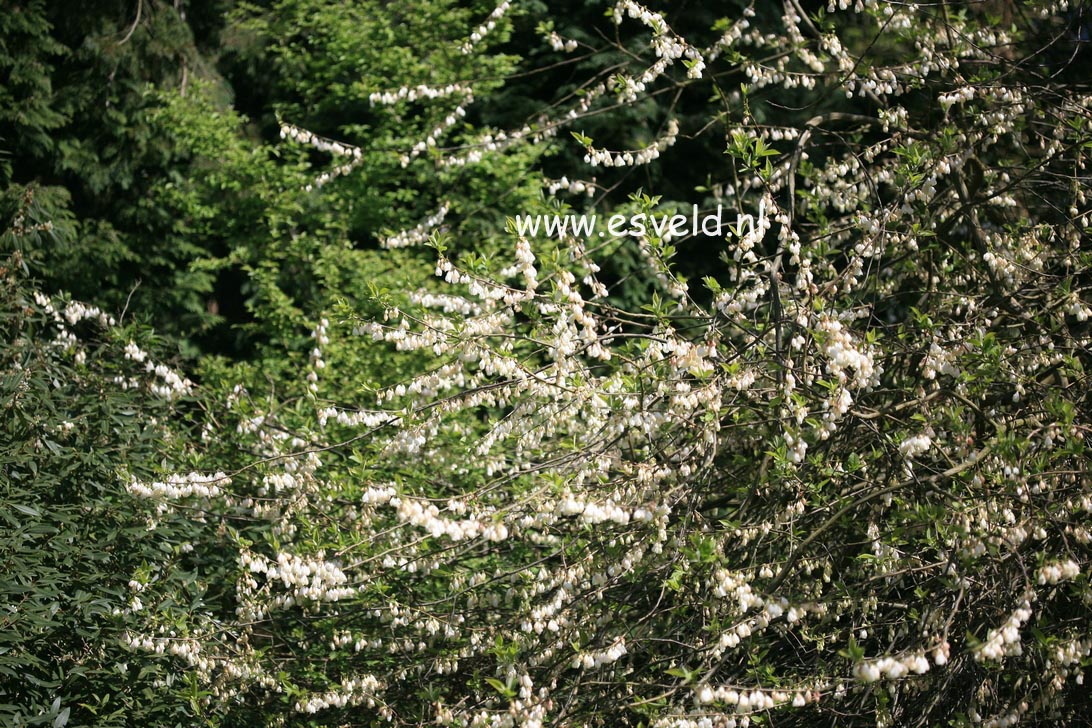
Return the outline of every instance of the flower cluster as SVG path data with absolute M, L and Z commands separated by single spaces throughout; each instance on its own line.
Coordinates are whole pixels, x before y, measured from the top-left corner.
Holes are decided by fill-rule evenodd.
M 410 102 L 421 100 L 434 100 L 456 95 L 461 97 L 468 104 L 473 98 L 472 88 L 459 83 L 454 83 L 443 86 L 418 85 L 413 87 L 404 86 L 395 91 L 374 92 L 368 96 L 371 104 L 377 104 L 392 105 L 403 101 Z
M 502 2 L 490 13 L 485 22 L 473 31 L 468 39 L 461 47 L 462 54 L 470 54 L 474 49 L 491 31 L 495 29 L 497 23 L 507 12 L 511 6 L 510 0 L 502 0 Z
M 130 493 L 143 498 L 177 500 L 190 497 L 215 498 L 221 494 L 223 488 L 230 484 L 230 478 L 221 472 L 208 475 L 193 472 L 164 481 L 142 482 L 135 480 L 131 481 L 127 487 Z
M 414 227 L 382 238 L 380 242 L 382 247 L 389 249 L 408 247 L 422 244 L 426 242 L 434 229 L 442 223 L 450 209 L 449 203 L 444 202 L 434 213 Z
M 897 658 L 893 657 L 884 657 L 874 660 L 867 660 L 859 662 L 854 668 L 854 676 L 863 682 L 868 683 L 874 682 L 880 679 L 896 680 L 909 675 L 922 675 L 929 671 L 930 664 L 924 653 L 910 653 Z
M 589 670 L 613 663 L 620 659 L 626 654 L 625 639 L 619 638 L 605 650 L 598 652 L 584 652 L 574 657 L 572 664 L 573 669 L 582 669 Z
M 659 158 L 660 154 L 675 143 L 679 129 L 677 121 L 673 119 L 668 122 L 664 135 L 642 149 L 631 151 L 614 152 L 589 146 L 583 161 L 592 166 L 621 167 L 645 165 Z
M 616 24 L 621 24 L 625 16 L 639 21 L 650 28 L 658 35 L 662 35 L 668 33 L 668 26 L 663 16 L 632 0 L 622 0 L 615 5 L 612 11 L 612 16 Z
M 932 438 L 927 434 L 918 434 L 907 438 L 900 443 L 898 448 L 900 453 L 904 459 L 909 460 L 915 458 L 929 450 L 932 444 Z
M 316 187 L 321 187 L 336 177 L 346 175 L 356 168 L 363 161 L 363 153 L 361 148 L 342 142 L 338 142 L 326 139 L 310 132 L 282 122 L 280 128 L 280 135 L 282 139 L 289 139 L 298 143 L 309 145 L 320 151 L 328 153 L 336 157 L 347 158 L 347 161 L 334 167 L 318 176 L 312 185 L 305 186 L 305 191 L 310 191 Z
M 1030 600 L 1025 599 L 1021 606 L 1015 610 L 1001 627 L 990 629 L 986 639 L 974 648 L 973 654 L 977 661 L 1001 661 L 1005 656 L 1022 654 L 1020 629 L 1032 616 Z
M 564 176 L 559 179 L 553 180 L 548 179 L 544 181 L 544 185 L 549 194 L 553 195 L 562 190 L 575 194 L 584 194 L 590 197 L 594 196 L 598 187 L 594 181 L 572 180 Z
M 550 31 L 546 37 L 546 39 L 552 49 L 558 52 L 573 52 L 578 46 L 578 42 L 573 39 L 564 39 L 555 31 Z
M 333 707 L 343 707 L 363 704 L 370 708 L 374 708 L 376 704 L 374 696 L 381 687 L 379 680 L 373 674 L 364 676 L 346 679 L 335 689 L 318 694 L 312 694 L 296 703 L 295 710 L 300 713 L 311 714 Z
M 320 601 L 335 602 L 354 595 L 358 589 L 347 585 L 348 577 L 338 564 L 324 559 L 322 553 L 313 559 L 285 552 L 278 553 L 274 562 L 258 554 L 243 552 L 240 556 L 240 566 L 255 575 L 263 575 L 269 583 L 280 582 L 287 592 L 276 595 L 274 605 L 285 608 L 301 601 Z M 257 582 L 251 580 L 251 589 L 257 588 Z
M 1037 583 L 1041 585 L 1050 584 L 1056 584 L 1064 580 L 1068 580 L 1073 579 L 1080 575 L 1081 571 L 1079 564 L 1072 560 L 1068 559 L 1063 561 L 1044 565 L 1037 571 Z

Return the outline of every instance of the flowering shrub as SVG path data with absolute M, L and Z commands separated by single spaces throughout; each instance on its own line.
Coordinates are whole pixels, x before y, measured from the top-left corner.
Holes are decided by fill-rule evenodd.
M 181 394 L 190 384 L 129 340 L 111 317 L 89 306 L 45 296 L 25 279 L 19 255 L 0 262 L 0 516 L 0 592 L 3 596 L 0 636 L 0 723 L 11 725 L 181 725 L 191 719 L 190 696 L 200 694 L 200 685 L 177 670 L 176 660 L 200 654 L 202 635 L 191 632 L 191 617 L 207 613 L 222 595 L 225 562 L 194 550 L 227 547 L 189 517 L 160 513 L 126 492 L 126 482 L 150 479 L 174 451 L 183 428 L 166 426 L 183 414 Z M 136 643 L 148 649 L 140 660 L 132 659 L 131 646 Z M 172 493 L 193 499 L 194 491 Z M 130 361 L 138 351 L 144 364 Z
M 616 60 L 532 123 L 467 139 L 444 117 L 427 137 L 390 153 L 407 171 L 443 175 L 574 136 L 581 168 L 566 170 L 566 181 L 604 172 L 578 204 L 649 213 L 679 200 L 610 195 L 634 168 L 686 167 L 685 140 L 714 138 L 724 151 L 704 202 L 766 212 L 753 231 L 704 239 L 521 238 L 511 229 L 476 245 L 443 233 L 439 224 L 471 215 L 438 199 L 427 220 L 383 238 L 390 252 L 434 256 L 435 278 L 314 311 L 310 344 L 282 391 L 259 393 L 260 378 L 228 387 L 178 473 L 131 479 L 124 486 L 163 517 L 192 514 L 231 561 L 225 596 L 186 616 L 187 640 L 170 652 L 198 687 L 192 706 L 209 720 L 235 724 L 715 727 L 834 724 L 1003 726 L 1088 719 L 1090 708 L 1081 685 L 1092 648 L 1089 626 L 1089 269 L 1086 157 L 1091 146 L 1088 90 L 1064 83 L 1067 58 L 1087 54 L 1067 5 L 1036 3 L 996 22 L 987 8 L 839 1 L 809 16 L 795 4 L 746 8 L 712 27 L 677 32 L 678 19 L 628 0 L 612 7 L 600 52 Z M 406 86 L 361 91 L 380 110 L 408 101 L 468 104 L 489 98 L 468 81 L 407 79 Z M 331 154 L 337 167 L 316 177 L 324 191 L 353 176 L 366 148 L 317 136 L 285 119 L 284 140 Z M 577 128 L 584 120 L 641 105 L 656 114 L 642 143 L 596 141 Z M 485 53 L 516 7 L 502 2 L 454 50 L 472 58 Z M 161 634 L 134 626 L 116 642 L 138 659 L 167 651 Z M 646 290 L 619 279 L 613 258 L 640 259 Z M 542 26 L 551 50 L 568 58 L 567 34 Z M 379 349 L 393 363 L 389 370 L 359 372 Z M 171 595 L 141 596 L 144 609 L 162 609 Z M 699 287 L 682 270 L 696 266 L 707 273 Z

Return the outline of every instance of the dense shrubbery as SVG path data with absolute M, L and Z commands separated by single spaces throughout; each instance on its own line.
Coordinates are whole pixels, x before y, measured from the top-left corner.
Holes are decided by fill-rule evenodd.
M 223 66 L 269 141 L 243 136 L 244 119 L 219 105 L 209 80 L 154 93 L 143 116 L 181 165 L 150 176 L 140 215 L 170 221 L 171 275 L 229 286 L 246 310 L 225 339 L 198 338 L 194 324 L 170 321 L 182 303 L 149 295 L 142 310 L 188 342 L 200 388 L 152 366 L 129 334 L 81 321 L 88 310 L 34 297 L 19 275 L 6 278 L 4 361 L 12 410 L 7 586 L 28 597 L 3 665 L 10 712 L 48 724 L 62 713 L 89 724 L 107 693 L 121 723 L 520 726 L 966 725 L 1077 724 L 1092 715 L 1082 680 L 1091 653 L 1089 572 L 1090 275 L 1087 190 L 1092 94 L 1074 69 L 1087 60 L 1087 8 L 1062 3 L 947 5 L 834 2 L 827 8 L 761 3 L 716 16 L 660 13 L 633 2 L 538 17 L 538 6 L 287 2 L 231 10 Z M 691 211 L 762 214 L 756 226 L 712 235 L 521 237 L 508 216 L 558 211 L 635 216 Z M 4 240 L 33 252 L 51 231 L 18 185 L 20 212 Z M 109 681 L 118 663 L 139 677 L 124 690 Z M 49 547 L 26 552 L 23 522 Z M 54 564 L 73 543 L 103 545 Z M 41 684 L 10 679 L 26 668 Z M 55 214 L 57 229 L 82 222 Z
M 152 479 L 167 464 L 184 429 L 167 425 L 181 414 L 174 394 L 186 386 L 169 368 L 147 369 L 135 360 L 151 361 L 139 347 L 127 341 L 106 314 L 74 302 L 53 301 L 30 285 L 17 255 L 0 264 L 0 369 L 0 428 L 0 563 L 0 591 L 4 604 L 0 634 L 0 721 L 7 725 L 188 725 L 192 714 L 189 697 L 199 695 L 202 687 L 176 669 L 177 646 L 197 637 L 187 628 L 191 613 L 219 597 L 231 546 L 208 537 L 190 517 L 161 513 L 130 491 L 132 481 Z M 134 660 L 129 644 L 136 635 L 153 647 L 152 653 Z

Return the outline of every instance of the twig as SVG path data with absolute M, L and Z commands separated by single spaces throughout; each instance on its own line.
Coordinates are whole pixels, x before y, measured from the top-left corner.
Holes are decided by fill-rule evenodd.
M 125 43 L 130 39 L 141 19 L 142 13 L 142 0 L 138 0 L 137 12 L 136 17 L 128 31 L 122 39 L 118 43 L 119 46 Z

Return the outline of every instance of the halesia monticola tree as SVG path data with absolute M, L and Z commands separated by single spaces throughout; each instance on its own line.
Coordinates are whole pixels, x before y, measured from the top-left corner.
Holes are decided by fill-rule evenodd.
M 313 348 L 291 395 L 238 389 L 216 409 L 194 462 L 223 480 L 132 482 L 132 493 L 158 501 L 164 513 L 195 512 L 232 543 L 233 597 L 187 624 L 195 647 L 174 657 L 203 685 L 195 704 L 211 715 L 258 716 L 287 725 L 604 726 L 703 728 L 740 726 L 1073 724 L 1091 711 L 1082 682 L 1091 647 L 1089 589 L 1090 263 L 1088 191 L 1092 94 L 1079 69 L 1089 61 L 1087 4 L 831 2 L 739 5 L 708 22 L 623 0 L 594 29 L 542 17 L 536 64 L 573 73 L 525 124 L 489 129 L 482 119 L 503 88 L 477 89 L 473 67 L 529 21 L 519 3 L 503 2 L 437 56 L 466 59 L 445 78 L 410 77 L 359 91 L 375 117 L 413 118 L 429 131 L 400 149 L 372 149 L 366 137 L 327 138 L 285 118 L 284 145 L 308 144 L 332 160 L 306 195 L 336 194 L 373 155 L 388 154 L 411 175 L 461 180 L 530 146 L 548 148 L 538 209 L 479 209 L 450 204 L 442 184 L 419 225 L 381 237 L 391 254 L 430 256 L 437 276 L 313 312 Z M 596 214 L 596 228 L 533 236 L 516 214 Z M 691 212 L 731 211 L 716 234 L 628 223 Z M 354 364 L 380 346 L 402 365 L 385 378 L 355 379 Z M 128 642 L 138 655 L 160 636 L 133 632 Z M 140 596 L 149 609 L 169 595 L 149 583 Z M 605 225 L 615 213 L 627 222 L 619 235 Z

